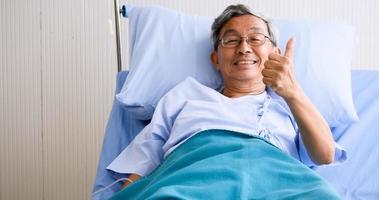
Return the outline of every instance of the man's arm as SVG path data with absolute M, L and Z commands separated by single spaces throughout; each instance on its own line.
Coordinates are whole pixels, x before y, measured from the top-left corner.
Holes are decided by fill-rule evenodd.
M 265 67 L 262 71 L 263 78 L 263 82 L 270 87 L 279 95 L 284 99 L 290 108 L 293 115 L 299 127 L 302 140 L 312 161 L 317 164 L 328 164 L 334 161 L 335 150 L 333 138 L 328 124 L 310 100 L 305 94 L 296 80 L 293 69 L 292 63 L 294 46 L 295 46 L 295 42 L 293 38 L 288 41 L 284 55 L 280 55 L 279 53 L 271 53 L 265 63 Z
M 329 126 L 325 120 L 315 107 L 307 96 L 302 92 L 300 92 L 292 98 L 284 99 L 290 108 L 293 115 L 299 127 L 302 140 L 312 161 L 317 164 L 329 164 L 334 161 L 335 149 L 334 142 Z

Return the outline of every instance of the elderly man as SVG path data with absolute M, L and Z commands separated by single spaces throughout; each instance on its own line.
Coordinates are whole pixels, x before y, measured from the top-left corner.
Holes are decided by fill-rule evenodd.
M 335 146 L 329 127 L 321 115 L 302 90 L 295 78 L 292 63 L 295 40 L 290 38 L 283 55 L 276 45 L 276 40 L 270 22 L 243 5 L 231 5 L 214 22 L 212 26 L 212 37 L 215 51 L 211 54 L 211 61 L 223 77 L 224 85 L 219 92 L 207 87 L 189 77 L 166 94 L 158 104 L 150 124 L 143 129 L 125 150 L 125 164 L 122 171 L 130 175 L 126 180 L 124 185 L 125 189 L 112 198 L 114 199 L 176 198 L 239 199 L 261 198 L 266 199 L 292 199 L 312 197 L 323 199 L 338 199 L 338 197 L 323 180 L 305 166 L 328 164 L 340 159 L 341 150 Z M 216 150 L 211 149 L 210 145 L 216 145 Z M 244 184 L 248 188 L 240 188 Z M 184 159 L 187 155 L 191 159 Z M 221 184 L 227 187 L 222 189 Z M 297 175 L 291 174 L 292 170 Z M 223 182 L 226 180 L 235 182 Z

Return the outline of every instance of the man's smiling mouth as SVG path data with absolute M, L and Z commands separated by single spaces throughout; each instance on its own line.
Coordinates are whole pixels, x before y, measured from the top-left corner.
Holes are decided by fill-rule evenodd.
M 234 65 L 253 65 L 259 62 L 256 60 L 239 60 L 235 62 L 234 61 Z

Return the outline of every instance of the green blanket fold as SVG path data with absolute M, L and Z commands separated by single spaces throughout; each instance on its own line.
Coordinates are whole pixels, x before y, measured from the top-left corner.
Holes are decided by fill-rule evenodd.
M 157 169 L 147 176 L 137 181 L 115 195 L 110 200 L 131 199 L 139 199 L 143 200 L 152 199 L 215 199 L 219 200 L 246 199 L 326 199 L 340 199 L 336 192 L 320 176 L 297 160 L 286 154 L 276 147 L 259 138 L 235 132 L 222 130 L 208 130 L 197 134 L 188 140 L 170 154 Z

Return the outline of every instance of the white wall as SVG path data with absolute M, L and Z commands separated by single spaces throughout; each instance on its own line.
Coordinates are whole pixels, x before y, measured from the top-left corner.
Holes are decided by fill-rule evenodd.
M 0 46 L 0 179 L 0 200 L 9 200 L 28 199 L 35 200 L 46 199 L 50 200 L 61 199 L 80 200 L 89 198 L 103 137 L 104 130 L 112 103 L 116 71 L 115 37 L 114 32 L 113 1 L 89 0 L 68 0 L 64 1 L 52 0 L 0 0 Z M 379 54 L 378 40 L 379 30 L 377 25 L 379 2 L 374 0 L 311 0 L 257 0 L 253 1 L 238 1 L 249 5 L 272 17 L 280 18 L 328 19 L 349 23 L 356 26 L 360 42 L 353 61 L 353 68 L 370 69 L 379 69 L 379 64 L 374 60 Z M 137 0 L 127 1 L 136 4 L 158 4 L 193 14 L 217 16 L 224 7 L 234 1 L 212 1 L 194 0 L 190 1 L 164 0 L 157 1 Z M 127 64 L 126 31 L 127 19 L 121 21 L 124 52 L 124 64 Z
M 0 200 L 16 200 L 20 199 L 43 200 L 65 199 L 76 200 L 89 199 L 105 126 L 112 103 L 116 72 L 115 43 L 114 35 L 110 33 L 108 20 L 113 20 L 113 1 L 87 0 L 67 0 L 63 1 L 53 0 L 1 0 L 0 17 L 1 28 L 0 91 L 0 196 Z

